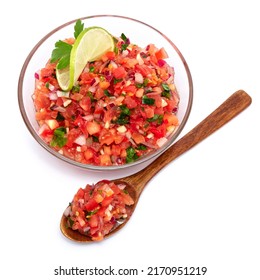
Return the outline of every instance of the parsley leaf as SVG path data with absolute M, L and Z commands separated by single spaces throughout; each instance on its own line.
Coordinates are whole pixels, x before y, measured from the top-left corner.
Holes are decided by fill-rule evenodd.
M 76 21 L 74 28 L 74 35 L 75 39 L 77 38 L 79 34 L 83 31 L 84 27 L 84 23 L 82 23 L 80 19 Z
M 63 41 L 60 40 L 55 43 L 55 48 L 52 52 L 51 59 L 51 63 L 58 61 L 57 68 L 58 69 L 62 69 L 66 68 L 69 64 L 70 60 L 70 55 L 72 47 L 73 46 Z
M 60 40 L 55 43 L 55 47 L 53 51 L 52 51 L 50 63 L 58 62 L 56 68 L 59 69 L 63 69 L 69 66 L 70 60 L 70 56 L 72 48 L 72 45 Z M 79 34 L 83 31 L 84 27 L 84 23 L 82 23 L 80 19 L 78 20 L 77 20 L 74 26 L 74 35 L 75 39 L 77 38 Z

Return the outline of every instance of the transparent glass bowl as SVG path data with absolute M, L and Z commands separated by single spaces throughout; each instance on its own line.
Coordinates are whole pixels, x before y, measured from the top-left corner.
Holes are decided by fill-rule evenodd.
M 180 98 L 179 108 L 177 114 L 180 124 L 176 130 L 169 136 L 169 140 L 159 149 L 138 159 L 134 162 L 122 165 L 104 166 L 99 166 L 79 163 L 66 157 L 54 150 L 45 143 L 38 134 L 39 127 L 35 117 L 35 111 L 32 96 L 34 91 L 35 83 L 34 74 L 45 65 L 50 56 L 56 41 L 64 39 L 73 36 L 74 29 L 74 25 L 77 19 L 64 24 L 51 31 L 36 44 L 27 57 L 21 70 L 18 85 L 18 101 L 22 117 L 28 129 L 36 141 L 48 152 L 61 160 L 78 167 L 90 170 L 98 170 L 102 171 L 122 169 L 141 164 L 151 160 L 163 153 L 176 139 L 184 127 L 188 119 L 191 109 L 193 97 L 193 86 L 191 74 L 188 66 L 181 52 L 169 38 L 157 29 L 141 21 L 127 17 L 115 15 L 97 15 L 80 18 L 86 27 L 93 26 L 99 26 L 104 28 L 109 31 L 112 35 L 119 37 L 122 33 L 126 34 L 132 42 L 144 48 L 151 43 L 155 44 L 159 48 L 164 47 L 169 57 L 167 60 L 168 64 L 174 67 L 175 73 L 175 82 Z

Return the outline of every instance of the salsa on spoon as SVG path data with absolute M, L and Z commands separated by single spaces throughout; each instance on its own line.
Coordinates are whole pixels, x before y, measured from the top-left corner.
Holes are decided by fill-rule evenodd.
M 105 185 L 112 189 L 113 193 L 109 196 L 107 196 L 100 202 L 102 207 L 102 201 L 108 197 L 112 196 L 110 205 L 111 211 L 107 208 L 111 212 L 116 207 L 114 203 L 118 201 L 118 197 L 114 197 L 114 193 L 118 191 L 117 188 L 125 194 L 126 200 L 123 200 L 123 206 L 125 213 L 120 213 L 118 219 L 114 216 L 111 217 L 113 225 L 108 231 L 104 231 L 97 238 L 94 233 L 92 236 L 90 231 L 83 233 L 78 230 L 72 230 L 73 226 L 69 227 L 69 219 L 68 210 L 66 210 L 61 219 L 60 228 L 63 235 L 71 240 L 79 242 L 88 242 L 99 241 L 110 236 L 122 228 L 129 220 L 138 202 L 140 196 L 144 188 L 151 178 L 159 172 L 164 167 L 178 157 L 206 138 L 233 118 L 249 106 L 252 101 L 250 96 L 244 90 L 239 90 L 233 94 L 213 112 L 189 132 L 162 154 L 148 166 L 142 170 L 130 176 L 112 181 L 103 180 L 91 187 L 93 192 L 97 191 L 101 196 L 104 191 L 100 192 L 99 188 Z M 89 219 L 91 219 L 91 213 L 84 212 L 84 216 L 90 215 Z

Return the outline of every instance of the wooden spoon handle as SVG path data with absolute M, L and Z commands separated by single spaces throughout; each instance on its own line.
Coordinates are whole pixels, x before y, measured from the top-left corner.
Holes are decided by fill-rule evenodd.
M 127 182 L 135 186 L 137 190 L 137 192 L 141 193 L 143 188 L 151 178 L 165 166 L 176 158 L 181 155 L 206 138 L 214 132 L 232 119 L 250 105 L 252 101 L 250 96 L 243 90 L 239 90 L 233 94 L 223 103 L 214 111 L 195 127 L 167 150 L 148 166 L 144 169 L 126 178 Z

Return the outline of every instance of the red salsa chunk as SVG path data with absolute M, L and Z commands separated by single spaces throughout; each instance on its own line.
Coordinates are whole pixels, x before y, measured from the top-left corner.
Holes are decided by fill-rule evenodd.
M 87 185 L 84 189 L 80 188 L 74 197 L 72 201 L 63 214 L 67 217 L 67 226 L 73 230 L 90 237 L 94 241 L 101 241 L 111 230 L 128 217 L 129 213 L 129 206 L 134 204 L 134 201 L 125 189 L 125 184 L 116 184 L 107 180 L 103 180 L 94 185 Z

